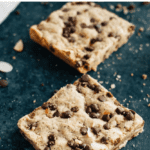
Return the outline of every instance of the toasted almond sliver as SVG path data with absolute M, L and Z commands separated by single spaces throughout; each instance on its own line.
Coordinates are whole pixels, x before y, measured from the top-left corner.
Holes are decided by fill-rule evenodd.
M 14 47 L 14 50 L 18 52 L 22 52 L 23 50 L 24 44 L 23 46 L 23 41 L 20 39 L 16 44 Z
M 12 65 L 6 62 L 2 61 L 0 61 L 0 71 L 3 72 L 7 73 L 8 72 L 12 71 L 13 67 Z

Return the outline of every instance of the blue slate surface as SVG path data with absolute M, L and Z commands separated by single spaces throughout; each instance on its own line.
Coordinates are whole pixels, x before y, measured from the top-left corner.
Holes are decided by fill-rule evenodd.
M 32 146 L 21 136 L 17 127 L 17 121 L 23 116 L 29 113 L 51 97 L 54 90 L 60 88 L 68 83 L 72 83 L 81 76 L 81 74 L 54 56 L 45 49 L 30 40 L 29 35 L 29 28 L 31 25 L 39 23 L 41 20 L 46 19 L 51 12 L 60 8 L 66 2 L 51 2 L 46 5 L 39 3 L 28 3 L 26 2 L 19 5 L 0 26 L 0 61 L 6 61 L 13 65 L 14 68 L 12 72 L 8 73 L 0 73 L 0 77 L 3 79 L 7 79 L 9 84 L 7 88 L 0 88 L 0 150 L 33 150 Z M 147 105 L 150 99 L 145 95 L 150 93 L 150 49 L 148 45 L 150 37 L 150 30 L 148 30 L 150 19 L 150 5 L 146 6 L 141 5 L 142 2 L 134 3 L 136 12 L 124 16 L 123 12 L 116 12 L 120 16 L 132 22 L 136 25 L 136 33 L 130 38 L 128 43 L 122 47 L 116 52 L 111 55 L 109 59 L 105 60 L 105 62 L 99 65 L 96 73 L 92 71 L 88 73 L 99 81 L 104 81 L 103 85 L 109 90 L 111 84 L 115 84 L 116 88 L 111 90 L 111 91 L 120 103 L 134 110 L 144 118 L 145 122 L 145 131 L 136 138 L 129 142 L 126 147 L 121 150 L 149 150 L 150 144 L 149 140 L 150 134 L 149 126 L 150 122 L 150 116 L 149 118 L 150 109 Z M 14 44 L 20 39 L 22 39 L 24 43 L 24 50 L 22 53 L 18 53 L 13 50 Z M 116 6 L 117 3 L 108 3 L 100 2 L 101 7 L 105 7 L 113 12 L 116 11 L 110 9 L 110 5 Z M 144 32 L 139 36 L 136 35 L 140 26 L 145 28 Z M 141 77 L 144 73 L 148 75 L 148 79 L 144 81 Z M 121 82 L 116 80 L 115 71 L 117 75 L 121 75 Z M 129 6 L 132 2 L 120 3 L 125 6 Z M 14 14 L 17 9 L 21 13 L 19 15 Z M 138 50 L 142 43 L 142 50 Z M 117 55 L 122 58 L 117 60 Z M 16 60 L 11 59 L 16 55 Z M 97 73 L 100 72 L 100 79 Z M 133 73 L 133 78 L 129 75 Z M 45 86 L 40 86 L 42 82 Z M 142 86 L 144 82 L 147 86 Z M 37 103 L 32 103 L 34 99 Z M 122 100 L 126 99 L 126 101 Z

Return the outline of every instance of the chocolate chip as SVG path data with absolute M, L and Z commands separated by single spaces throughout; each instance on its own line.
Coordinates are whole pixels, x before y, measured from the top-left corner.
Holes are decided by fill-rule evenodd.
M 65 8 L 61 11 L 66 12 L 67 12 L 71 9 L 68 8 Z
M 76 106 L 74 107 L 72 107 L 71 110 L 73 112 L 78 112 L 79 110 L 80 109 Z
M 95 26 L 94 24 L 94 28 L 97 30 L 101 28 L 101 25 L 100 24 L 96 24 Z
M 105 130 L 109 130 L 110 129 L 110 125 L 107 123 L 103 125 L 103 126 Z
M 61 118 L 71 118 L 72 114 L 72 112 L 70 111 L 65 111 L 67 112 L 63 112 L 61 116 Z
M 100 109 L 98 104 L 91 104 L 90 106 L 92 110 L 92 112 L 98 112 Z
M 79 86 L 77 86 L 77 91 L 80 93 L 82 93 L 82 88 Z
M 92 23 L 96 21 L 93 17 L 92 19 L 91 17 L 90 22 L 92 22 Z
M 101 91 L 101 89 L 100 85 L 95 85 L 95 87 L 94 91 L 97 93 Z
M 96 42 L 101 42 L 102 40 L 102 38 L 98 38 L 100 37 L 91 39 L 90 43 L 93 44 Z
M 106 137 L 102 137 L 100 141 L 100 142 L 104 144 L 108 144 L 108 140 L 110 140 Z
M 135 116 L 134 115 L 131 111 L 127 112 L 126 113 L 125 119 L 126 118 L 128 120 L 133 120 Z
M 76 30 L 74 26 L 73 25 L 70 29 L 70 33 L 74 33 Z
M 100 96 L 97 98 L 100 102 L 104 102 L 105 100 L 103 98 L 102 100 Z
M 113 94 L 111 92 L 107 92 L 106 95 L 108 97 L 113 97 Z
M 51 150 L 51 147 L 45 147 L 45 149 L 43 150 Z
M 93 118 L 99 118 L 100 116 L 100 114 L 98 113 L 90 113 L 90 117 Z
M 91 150 L 91 149 L 87 144 L 86 147 L 82 150 Z
M 68 20 L 70 22 L 75 26 L 76 24 L 76 17 L 69 17 Z
M 85 59 L 89 59 L 91 55 L 89 54 L 87 54 L 82 57 Z
M 84 12 L 87 12 L 88 10 L 89 9 L 85 9 Z
M 82 77 L 80 79 L 81 82 L 88 82 L 90 79 L 88 75 L 86 74 L 82 75 Z
M 50 47 L 50 51 L 55 52 L 55 50 L 51 44 Z
M 88 87 L 92 90 L 96 89 L 95 88 L 95 85 L 90 83 L 89 82 Z
M 53 104 L 49 104 L 50 111 L 51 110 L 56 110 L 57 108 L 57 106 Z
M 81 12 L 77 11 L 77 15 L 81 15 Z
M 52 134 L 48 136 L 48 141 L 49 139 L 48 144 L 50 146 L 51 146 L 55 144 L 56 136 L 55 138 L 54 134 Z
M 66 27 L 72 27 L 73 26 L 72 22 L 66 21 L 64 23 Z
M 70 28 L 66 27 L 64 28 L 63 29 L 63 34 L 62 35 L 66 38 L 70 37 Z
M 84 23 L 82 23 L 79 25 L 83 28 L 86 28 L 88 26 Z
M 75 38 L 73 37 L 68 37 L 68 41 L 72 43 L 76 42 L 75 41 Z
M 115 17 L 110 17 L 110 20 L 115 19 Z
M 59 111 L 57 110 L 53 115 L 53 117 L 59 117 L 60 115 Z
M 102 120 L 107 121 L 107 123 L 110 119 L 110 115 L 109 114 L 105 114 L 104 116 L 103 114 Z
M 117 109 L 115 110 L 117 114 L 122 114 L 123 110 L 124 111 L 122 107 L 117 107 L 119 108 L 115 108 Z
M 76 61 L 75 67 L 77 67 L 77 68 L 82 66 L 82 61 Z
M 92 130 L 95 135 L 96 135 L 101 131 L 100 128 L 96 127 L 93 127 Z
M 78 147 L 80 146 L 76 143 L 74 143 L 76 142 L 72 140 L 67 142 L 68 146 L 72 148 L 72 149 L 76 149 L 74 148 Z
M 86 146 L 86 144 L 79 144 L 79 148 L 82 149 L 84 149 Z
M 135 27 L 136 26 L 131 25 L 133 26 L 131 26 L 128 28 L 128 32 L 130 32 L 134 31 Z
M 91 107 L 89 105 L 86 109 L 86 113 L 91 113 L 92 111 Z
M 135 8 L 135 6 L 133 5 L 131 5 L 127 8 L 130 10 L 134 10 Z
M 111 31 L 108 35 L 108 37 L 115 37 L 115 34 L 112 32 Z
M 0 79 L 0 86 L 3 87 L 7 87 L 8 86 L 8 82 L 6 80 L 2 79 L 1 81 Z
M 87 51 L 91 51 L 90 52 L 94 50 L 94 48 L 92 47 L 85 47 L 86 52 Z
M 86 135 L 87 133 L 87 127 L 81 127 L 80 132 L 82 135 Z
M 48 102 L 44 102 L 41 107 L 44 109 L 48 108 L 50 104 Z
M 108 23 L 109 22 L 105 21 L 101 23 L 102 26 L 106 26 Z

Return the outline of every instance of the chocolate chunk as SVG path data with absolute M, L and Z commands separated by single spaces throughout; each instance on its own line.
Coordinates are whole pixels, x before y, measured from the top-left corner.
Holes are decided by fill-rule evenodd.
M 80 93 L 82 93 L 82 88 L 79 86 L 77 86 L 77 91 Z
M 66 27 L 63 29 L 63 34 L 62 35 L 66 38 L 70 37 L 70 28 Z
M 102 100 L 100 96 L 97 98 L 100 102 L 104 102 L 105 100 L 103 98 Z
M 96 20 L 94 18 L 91 18 L 90 20 L 93 24 Z
M 135 8 L 135 6 L 133 5 L 131 5 L 127 8 L 130 10 L 134 10 Z
M 87 54 L 82 57 L 85 59 L 89 59 L 91 55 L 89 54 Z
M 126 118 L 128 120 L 133 120 L 135 116 L 134 115 L 131 111 L 127 112 L 126 113 L 125 119 Z
M 88 82 L 90 79 L 88 75 L 86 74 L 82 75 L 82 77 L 80 79 L 81 82 Z
M 93 39 L 95 38 L 91 39 L 90 43 L 93 44 L 96 42 L 101 42 L 102 40 L 102 38 L 96 37 L 98 38 Z
M 50 51 L 55 52 L 55 50 L 51 44 L 50 47 Z
M 108 35 L 108 37 L 115 37 L 115 34 L 112 32 L 111 31 Z
M 56 110 L 57 108 L 57 106 L 53 104 L 49 104 L 50 111 L 51 110 Z
M 107 121 L 107 123 L 110 119 L 110 115 L 109 114 L 105 114 L 104 116 L 103 114 L 102 120 Z
M 102 137 L 100 141 L 100 142 L 104 144 L 108 144 L 108 140 L 110 140 L 106 137 Z
M 51 134 L 51 136 L 50 134 L 48 138 L 49 142 L 48 140 L 48 145 L 51 146 L 55 144 L 56 136 L 55 138 L 54 134 Z
M 68 40 L 69 42 L 74 43 L 75 42 L 75 38 L 73 37 L 69 37 Z
M 110 125 L 107 123 L 103 125 L 103 126 L 105 130 L 109 130 L 110 129 Z
M 135 111 L 131 110 L 130 110 L 134 115 L 135 113 Z
M 72 22 L 66 21 L 64 23 L 66 27 L 72 27 L 73 26 Z M 68 29 L 69 31 L 69 28 Z
M 76 17 L 69 17 L 68 20 L 70 22 L 75 26 L 76 24 Z
M 60 115 L 59 111 L 57 110 L 53 115 L 53 117 L 59 117 Z
M 111 92 L 107 92 L 106 95 L 108 97 L 113 97 L 113 94 Z
M 92 110 L 92 112 L 98 112 L 100 109 L 98 104 L 91 104 L 90 106 Z
M 82 135 L 86 135 L 87 133 L 87 127 L 81 127 L 80 132 Z
M 94 28 L 97 30 L 101 28 L 101 24 L 97 24 L 93 26 L 95 27 Z
M 79 25 L 83 28 L 86 28 L 88 26 L 84 23 L 82 23 Z
M 118 143 L 120 143 L 121 139 L 119 138 L 117 138 L 114 142 L 115 147 Z
M 101 23 L 102 26 L 106 26 L 108 23 L 109 22 L 105 21 Z
M 46 102 L 45 101 L 41 107 L 44 109 L 48 108 L 50 105 L 50 103 Z
M 80 109 L 76 106 L 74 107 L 72 107 L 71 110 L 73 112 L 78 112 L 79 110 Z
M 100 116 L 100 114 L 98 113 L 90 113 L 90 117 L 93 118 L 99 118 Z
M 100 85 L 95 85 L 95 87 L 94 91 L 97 93 L 101 91 L 101 89 Z
M 90 52 L 94 50 L 94 48 L 92 47 L 85 47 L 86 52 L 87 51 L 91 51 Z
M 0 86 L 3 87 L 7 87 L 8 86 L 8 82 L 6 80 L 2 79 L 1 81 L 0 79 Z
M 115 19 L 115 17 L 110 17 L 110 20 Z
M 128 28 L 128 32 L 130 32 L 134 31 L 135 27 L 136 26 L 131 26 Z
M 76 61 L 75 67 L 77 67 L 77 68 L 82 66 L 82 61 Z
M 101 131 L 100 128 L 96 127 L 93 127 L 92 130 L 95 135 L 96 135 Z
M 76 30 L 74 26 L 73 25 L 70 29 L 70 33 L 74 33 Z
M 117 107 L 119 108 L 115 108 L 117 109 L 115 110 L 117 114 L 122 114 L 123 110 L 124 111 L 122 107 Z
M 51 147 L 45 147 L 45 149 L 43 150 L 51 150 Z
M 85 9 L 84 12 L 87 12 L 88 10 L 89 9 Z
M 81 15 L 81 12 L 77 11 L 77 15 Z
M 20 15 L 20 12 L 18 10 L 14 13 L 16 13 L 16 15 Z
M 90 83 L 89 82 L 88 87 L 92 90 L 96 89 L 95 88 L 95 85 Z
M 61 118 L 71 118 L 72 114 L 72 112 L 70 111 L 65 111 L 67 112 L 63 112 L 61 116 Z
M 85 148 L 82 149 L 85 150 L 91 150 L 91 149 L 87 144 Z
M 89 105 L 86 109 L 86 113 L 91 113 L 92 111 L 91 107 Z
M 79 148 L 82 149 L 84 149 L 86 146 L 86 144 L 79 144 Z
M 72 149 L 76 149 L 74 148 L 78 147 L 80 146 L 76 143 L 74 143 L 76 142 L 72 140 L 67 142 L 68 146 L 72 148 Z
M 68 8 L 65 8 L 61 11 L 66 12 L 67 12 L 71 9 Z

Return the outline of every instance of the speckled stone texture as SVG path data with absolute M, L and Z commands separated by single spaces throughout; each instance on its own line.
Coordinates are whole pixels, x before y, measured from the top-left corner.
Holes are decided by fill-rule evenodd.
M 23 116 L 29 113 L 46 101 L 52 96 L 53 91 L 60 88 L 68 83 L 72 83 L 81 76 L 78 72 L 43 48 L 29 39 L 29 29 L 31 25 L 38 24 L 41 20 L 46 19 L 51 12 L 60 8 L 66 3 L 51 2 L 45 5 L 40 3 L 28 3 L 26 2 L 19 5 L 0 26 L 0 60 L 8 62 L 12 64 L 14 68 L 12 72 L 6 74 L 4 73 L 0 73 L 0 77 L 3 79 L 7 79 L 9 84 L 6 88 L 0 88 L 0 150 L 33 150 L 32 146 L 21 136 L 17 127 L 17 121 Z M 110 9 L 111 5 L 115 6 L 119 3 L 105 3 L 101 2 L 99 4 L 104 7 L 136 25 L 136 33 L 130 38 L 128 43 L 122 47 L 116 52 L 111 55 L 109 59 L 105 60 L 105 62 L 99 65 L 97 72 L 88 72 L 91 76 L 99 81 L 103 81 L 102 85 L 109 90 L 111 84 L 115 84 L 117 88 L 110 90 L 121 103 L 131 109 L 135 110 L 138 114 L 142 116 L 145 121 L 145 131 L 139 136 L 128 143 L 126 147 L 121 150 L 149 150 L 150 144 L 149 140 L 150 132 L 149 128 L 150 120 L 149 114 L 150 112 L 150 108 L 147 106 L 150 101 L 146 95 L 150 93 L 150 53 L 148 44 L 150 36 L 150 27 L 149 23 L 150 9 L 150 5 L 142 5 L 141 2 L 133 3 L 136 7 L 135 12 L 124 15 L 122 11 L 120 12 Z M 24 43 L 24 51 L 20 53 L 14 52 L 13 47 L 19 39 L 22 39 Z M 137 34 L 140 26 L 145 28 L 144 32 L 142 32 L 140 37 Z M 148 78 L 145 80 L 142 79 L 142 74 L 147 74 Z M 120 3 L 124 6 L 128 6 L 132 3 Z M 16 15 L 15 10 L 20 11 L 20 15 Z M 121 75 L 121 78 L 117 81 L 117 75 Z M 131 77 L 130 73 L 134 73 L 134 77 Z M 11 59 L 16 55 L 16 60 Z M 45 86 L 40 86 L 42 82 Z M 114 76 L 115 71 L 118 74 Z M 32 102 L 36 99 L 36 103 Z M 146 85 L 142 86 L 144 82 Z M 100 77 L 98 74 L 100 71 Z

